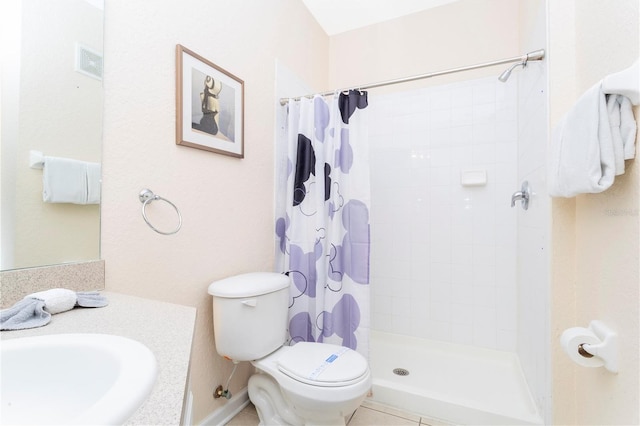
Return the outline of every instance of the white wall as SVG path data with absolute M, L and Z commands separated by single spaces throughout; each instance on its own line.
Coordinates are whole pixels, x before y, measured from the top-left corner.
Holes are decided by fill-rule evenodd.
M 213 281 L 233 274 L 273 269 L 274 208 L 273 191 L 273 139 L 275 128 L 275 64 L 277 58 L 315 90 L 327 87 L 328 38 L 298 0 L 253 1 L 191 0 L 186 2 L 164 1 L 155 2 L 114 0 L 106 2 L 105 57 L 105 101 L 102 226 L 102 256 L 106 262 L 106 286 L 108 290 L 192 306 L 198 309 L 191 364 L 191 383 L 194 399 L 194 419 L 197 423 L 228 402 L 225 398 L 213 400 L 213 388 L 226 382 L 233 365 L 215 352 L 212 320 L 212 304 L 206 288 Z M 175 144 L 175 48 L 181 44 L 244 80 L 245 159 L 238 159 Z M 137 193 L 146 187 L 175 203 L 182 213 L 184 223 L 180 232 L 172 236 L 157 235 L 143 222 Z M 251 366 L 243 362 L 229 387 L 234 394 L 246 385 Z M 170 213 L 159 203 L 153 203 L 154 211 Z
M 510 196 L 516 187 L 517 157 L 517 74 L 505 85 L 494 77 L 370 97 L 371 118 L 370 137 L 372 164 L 372 257 L 373 327 L 378 330 L 515 352 L 517 342 L 516 277 L 516 211 L 509 207 Z M 487 173 L 487 185 L 475 187 L 461 186 L 461 171 L 480 170 Z

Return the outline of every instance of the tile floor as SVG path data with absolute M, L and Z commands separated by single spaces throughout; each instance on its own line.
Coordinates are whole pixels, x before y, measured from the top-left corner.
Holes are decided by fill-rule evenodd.
M 433 426 L 453 426 L 448 423 L 404 412 L 366 400 L 356 411 L 347 424 L 351 426 L 422 426 L 428 425 Z M 259 425 L 259 419 L 255 407 L 251 403 L 230 421 L 226 426 L 255 426 Z

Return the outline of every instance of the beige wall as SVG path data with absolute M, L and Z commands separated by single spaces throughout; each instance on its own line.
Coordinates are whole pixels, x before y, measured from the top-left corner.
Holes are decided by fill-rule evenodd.
M 512 0 L 464 0 L 393 20 L 332 36 L 331 43 L 330 87 L 340 88 L 421 74 L 520 55 L 518 24 L 519 3 Z M 450 75 L 375 90 L 405 90 L 417 86 L 433 85 L 499 74 L 504 66 L 487 68 L 471 72 Z
M 554 424 L 637 424 L 640 420 L 638 403 L 640 399 L 638 362 L 640 301 L 639 282 L 639 250 L 640 224 L 638 215 L 640 182 L 639 169 L 635 160 L 627 162 L 626 174 L 617 178 L 613 186 L 604 193 L 579 196 L 570 200 L 553 199 L 552 323 Z M 550 123 L 552 128 L 583 92 L 608 74 L 629 66 L 639 55 L 639 9 L 637 0 L 602 1 L 598 0 L 549 2 L 550 30 Z M 563 329 L 574 326 L 586 326 L 593 319 L 602 320 L 619 334 L 620 373 L 614 376 L 602 369 L 586 369 L 572 364 L 557 343 Z M 640 108 L 635 107 L 635 116 L 639 117 Z
M 191 0 L 185 3 L 169 1 L 153 2 L 114 0 L 106 3 L 105 68 L 104 176 L 102 216 L 102 256 L 106 263 L 106 286 L 108 290 L 193 306 L 198 310 L 191 369 L 195 421 L 200 421 L 227 401 L 212 399 L 213 388 L 227 381 L 232 365 L 217 355 L 213 341 L 211 299 L 206 290 L 210 282 L 229 275 L 252 271 L 271 270 L 273 263 L 273 150 L 276 58 L 317 90 L 326 87 L 328 38 L 298 0 L 253 1 Z M 182 44 L 245 81 L 245 159 L 239 159 L 175 145 L 175 44 Z M 145 186 L 179 206 L 184 222 L 181 232 L 172 236 L 162 236 L 152 231 L 142 219 L 138 194 Z M 250 367 L 244 362 L 229 386 L 235 393 L 245 386 Z M 171 214 L 167 207 L 155 202 L 151 207 L 157 212 Z

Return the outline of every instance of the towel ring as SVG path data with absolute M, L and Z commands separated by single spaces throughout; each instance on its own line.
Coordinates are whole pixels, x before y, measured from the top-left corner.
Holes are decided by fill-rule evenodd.
M 143 189 L 139 195 L 139 199 L 142 204 L 142 215 L 144 220 L 151 229 L 160 234 L 165 235 L 171 235 L 177 233 L 181 229 L 182 223 L 182 218 L 177 206 L 168 200 L 164 198 L 154 194 L 151 190 L 147 189 Z M 153 226 L 149 221 L 146 215 L 146 209 L 147 205 L 156 200 L 160 200 L 164 201 L 170 205 L 174 208 L 178 216 L 179 222 L 177 227 L 174 231 L 166 232 L 162 231 Z

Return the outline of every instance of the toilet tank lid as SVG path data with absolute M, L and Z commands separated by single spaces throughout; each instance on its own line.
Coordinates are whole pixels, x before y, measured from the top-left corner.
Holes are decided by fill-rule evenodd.
M 208 288 L 208 293 L 213 296 L 224 298 L 239 298 L 256 296 L 266 294 L 280 290 L 289 286 L 290 281 L 289 276 L 281 273 L 269 272 L 254 272 L 233 276 L 211 283 Z

